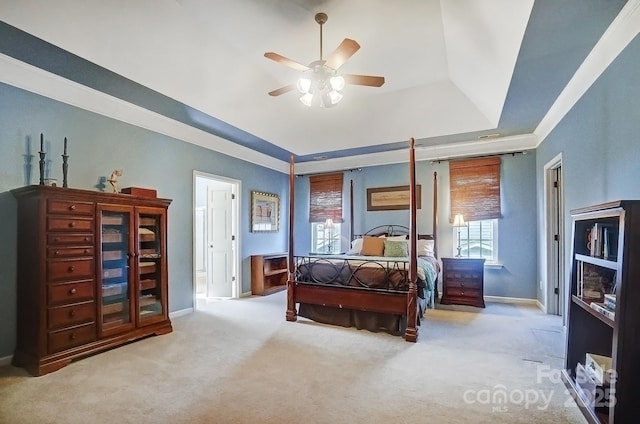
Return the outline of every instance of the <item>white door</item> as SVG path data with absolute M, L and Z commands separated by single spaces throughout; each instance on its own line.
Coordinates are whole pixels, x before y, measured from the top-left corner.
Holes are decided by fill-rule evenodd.
M 208 219 L 207 226 L 207 259 L 208 263 L 207 270 L 207 297 L 232 297 L 234 284 L 233 253 L 234 235 L 232 229 L 232 203 L 233 197 L 231 184 L 223 184 L 217 183 L 208 186 L 207 193 L 207 215 Z

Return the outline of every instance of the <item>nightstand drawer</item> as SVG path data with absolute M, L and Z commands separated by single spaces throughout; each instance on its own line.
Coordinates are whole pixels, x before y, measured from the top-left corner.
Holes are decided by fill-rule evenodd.
M 480 290 L 476 289 L 460 287 L 447 287 L 444 293 L 446 296 L 461 297 L 475 298 L 476 299 L 480 298 Z
M 475 279 L 476 280 L 470 279 L 448 279 L 446 282 L 446 287 L 457 288 L 461 288 L 474 289 L 478 290 L 482 289 L 482 281 Z

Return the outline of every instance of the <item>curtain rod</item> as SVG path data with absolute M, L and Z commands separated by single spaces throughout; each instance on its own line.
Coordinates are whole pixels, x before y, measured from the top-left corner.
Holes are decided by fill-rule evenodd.
M 332 171 L 330 172 L 306 173 L 308 174 L 297 174 L 294 176 L 299 177 L 305 176 L 322 175 L 328 175 L 341 172 L 349 172 L 362 171 L 362 168 L 358 167 L 360 168 L 345 169 Z
M 527 155 L 528 151 L 524 150 L 522 151 L 506 152 L 493 154 L 479 155 L 460 156 L 444 158 L 430 160 L 432 164 L 437 163 L 446 162 L 455 160 L 472 159 L 487 158 L 497 156 L 510 156 L 514 157 L 517 154 Z

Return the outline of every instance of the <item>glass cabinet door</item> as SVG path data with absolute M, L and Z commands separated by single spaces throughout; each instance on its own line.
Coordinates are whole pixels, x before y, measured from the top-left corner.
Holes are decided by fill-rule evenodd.
M 113 207 L 114 209 L 100 208 L 100 224 L 101 246 L 102 255 L 100 264 L 101 280 L 101 287 L 99 287 L 101 331 L 103 335 L 116 332 L 130 328 L 134 325 L 131 309 L 130 287 L 131 283 L 129 260 L 130 244 L 130 233 L 132 213 L 130 209 Z
M 139 208 L 138 217 L 138 269 L 139 277 L 138 310 L 139 323 L 142 325 L 163 319 L 167 312 L 163 310 L 164 294 L 162 290 L 162 276 L 165 271 L 165 262 L 162 256 L 164 249 L 163 243 L 164 237 L 162 233 L 164 215 L 161 211 L 157 211 L 151 208 Z

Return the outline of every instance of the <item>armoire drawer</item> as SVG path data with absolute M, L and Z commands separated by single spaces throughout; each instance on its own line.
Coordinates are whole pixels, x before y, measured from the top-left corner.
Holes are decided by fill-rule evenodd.
M 94 301 L 90 301 L 81 303 L 69 305 L 54 307 L 48 309 L 48 329 L 54 329 L 68 327 L 75 324 L 94 322 L 96 314 L 96 307 Z
M 47 275 L 48 281 L 70 280 L 90 277 L 94 276 L 94 258 L 88 258 L 86 259 L 64 260 L 59 261 L 53 260 L 47 261 Z

